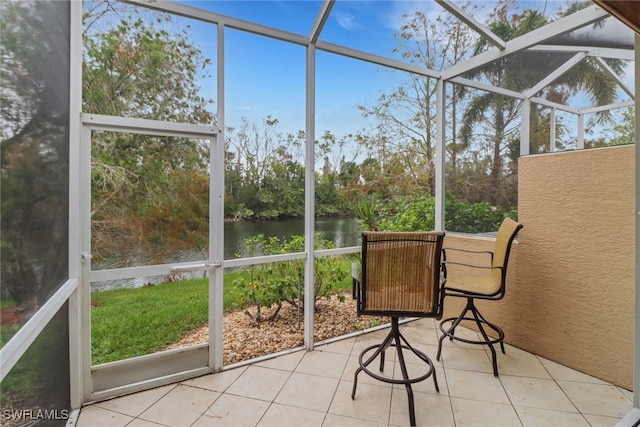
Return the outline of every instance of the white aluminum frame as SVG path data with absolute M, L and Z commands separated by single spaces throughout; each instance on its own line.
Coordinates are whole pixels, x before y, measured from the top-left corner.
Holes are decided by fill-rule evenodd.
M 223 261 L 222 233 L 223 229 L 224 153 L 217 126 L 163 122 L 146 119 L 117 117 L 94 114 L 81 114 L 82 128 L 80 174 L 80 198 L 79 221 L 81 243 L 79 252 L 70 255 L 83 259 L 80 290 L 82 335 L 83 401 L 100 400 L 174 382 L 220 370 L 222 366 L 222 335 L 221 331 Z M 209 225 L 209 260 L 202 262 L 183 262 L 146 266 L 99 270 L 91 271 L 91 190 L 90 186 L 91 168 L 91 150 L 92 136 L 94 131 L 121 132 L 138 134 L 201 139 L 209 140 L 210 188 Z M 208 344 L 151 354 L 91 367 L 91 311 L 90 307 L 91 293 L 90 282 L 136 277 L 167 275 L 176 271 L 198 271 L 209 271 L 209 310 L 210 340 Z
M 68 279 L 0 350 L 0 382 L 4 379 L 37 338 L 59 310 L 68 302 L 69 329 L 70 399 L 71 409 L 78 409 L 82 403 L 82 397 L 80 392 L 81 374 L 79 328 L 79 309 L 80 303 L 78 294 L 79 274 L 79 259 L 72 256 L 79 243 L 79 231 L 77 217 L 78 211 L 73 201 L 77 201 L 79 196 L 77 175 L 80 162 L 78 154 L 82 85 L 82 2 L 71 2 L 70 3 L 70 54 L 69 75 L 70 91 L 69 120 L 70 135 L 69 144 L 69 243 Z

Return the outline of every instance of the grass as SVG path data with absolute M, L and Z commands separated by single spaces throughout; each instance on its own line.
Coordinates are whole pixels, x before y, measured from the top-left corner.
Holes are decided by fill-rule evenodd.
M 170 344 L 177 342 L 187 333 L 208 321 L 208 278 L 185 280 L 133 289 L 122 289 L 92 293 L 92 364 L 99 364 L 157 352 Z M 246 275 L 242 270 L 225 273 L 223 306 L 225 311 L 241 308 L 242 291 L 234 286 L 233 281 Z M 351 289 L 350 274 L 345 279 L 333 285 L 331 292 Z M 350 261 L 345 258 L 340 265 L 341 270 L 350 271 Z
M 25 353 L 18 361 L 0 384 L 0 400 L 3 408 L 15 407 L 41 407 L 64 408 L 68 405 L 68 390 L 69 386 L 68 375 L 63 374 L 68 371 L 68 322 L 65 310 L 61 315 L 55 316 Z

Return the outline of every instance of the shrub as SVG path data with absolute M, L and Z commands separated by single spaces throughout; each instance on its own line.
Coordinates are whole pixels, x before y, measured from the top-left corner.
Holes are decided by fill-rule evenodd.
M 256 324 L 265 320 L 274 320 L 278 315 L 283 303 L 288 303 L 299 309 L 304 309 L 304 281 L 305 261 L 301 259 L 253 265 L 245 269 L 246 275 L 240 276 L 233 281 L 233 285 L 240 293 L 241 305 L 245 307 L 255 307 L 255 314 L 245 310 L 248 315 L 254 318 Z M 275 237 L 267 239 L 261 234 L 245 239 L 245 245 L 249 256 L 273 255 L 300 252 L 304 251 L 304 236 L 293 236 L 288 240 L 281 240 Z M 314 301 L 321 297 L 329 296 L 332 290 L 332 284 L 344 280 L 345 271 L 340 266 L 340 260 L 330 257 L 316 259 L 314 265 L 315 272 L 314 291 Z M 321 240 L 316 233 L 314 244 L 316 249 L 333 249 L 333 242 L 326 240 Z M 269 318 L 264 318 L 261 308 L 273 308 Z
M 493 206 L 486 202 L 470 203 L 454 199 L 451 195 L 448 195 L 445 202 L 445 229 L 449 231 L 476 234 L 496 231 L 505 217 L 517 218 L 517 208 L 511 208 L 508 212 L 501 208 Z M 435 226 L 435 199 L 429 195 L 423 195 L 415 199 L 388 201 L 378 210 L 382 218 L 379 229 L 387 231 L 404 231 L 433 230 Z

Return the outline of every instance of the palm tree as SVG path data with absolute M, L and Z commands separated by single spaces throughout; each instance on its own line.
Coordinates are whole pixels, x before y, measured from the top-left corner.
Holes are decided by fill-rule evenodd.
M 460 138 L 463 144 L 469 144 L 480 128 L 487 132 L 481 140 L 487 141 L 491 148 L 491 164 L 489 172 L 491 189 L 490 202 L 497 205 L 514 204 L 517 191 L 507 195 L 502 191 L 505 180 L 517 173 L 515 160 L 519 154 L 519 138 L 518 119 L 520 115 L 521 102 L 517 99 L 489 92 L 485 92 L 471 98 L 463 115 L 460 133 Z M 519 92 L 525 92 L 567 61 L 573 55 L 544 52 L 519 52 L 499 59 L 467 72 L 463 77 L 486 82 L 494 86 Z M 612 103 L 616 98 L 617 83 L 591 59 L 586 58 L 538 93 L 539 97 L 559 103 L 566 103 L 571 95 L 583 91 L 589 94 L 591 101 L 596 105 L 604 105 Z M 513 15 L 509 21 L 503 13 L 501 18 L 489 24 L 490 30 L 507 42 L 547 24 L 548 20 L 541 12 L 526 9 L 521 15 Z M 485 39 L 481 39 L 475 44 L 474 55 L 484 52 L 491 47 Z M 571 5 L 563 14 L 563 17 L 587 6 L 591 2 L 579 2 Z M 615 72 L 621 72 L 624 66 L 624 60 L 607 60 L 608 64 Z M 541 123 L 548 122 L 548 118 L 538 116 L 538 109 L 532 108 L 532 123 Z M 470 97 L 469 89 L 459 91 L 459 96 Z M 609 117 L 605 111 L 599 117 L 601 121 L 608 121 Z M 509 172 L 505 174 L 506 166 L 510 166 Z

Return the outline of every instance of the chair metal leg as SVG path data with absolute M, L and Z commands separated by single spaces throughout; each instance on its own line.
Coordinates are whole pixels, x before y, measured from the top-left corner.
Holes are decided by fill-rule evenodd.
M 493 345 L 499 342 L 502 353 L 505 353 L 504 342 L 504 333 L 502 329 L 496 325 L 487 321 L 484 317 L 478 310 L 474 303 L 474 299 L 468 296 L 465 308 L 457 318 L 448 318 L 441 321 L 439 326 L 442 334 L 439 340 L 438 350 L 436 360 L 440 360 L 442 348 L 442 344 L 445 337 L 449 337 L 451 340 L 455 340 L 471 344 L 482 345 L 487 345 L 491 351 L 492 357 L 492 364 L 494 376 L 498 377 L 497 356 L 495 349 Z M 484 340 L 472 340 L 461 337 L 455 335 L 455 330 L 463 320 L 475 321 L 479 331 Z M 486 331 L 485 325 L 494 331 L 499 336 L 496 338 L 490 338 Z M 450 328 L 445 328 L 445 323 L 452 322 Z M 466 314 L 471 312 L 471 317 Z
M 433 375 L 434 384 L 436 391 L 439 392 L 439 387 L 437 382 L 435 368 L 430 358 L 423 352 L 412 347 L 400 332 L 398 318 L 392 318 L 392 325 L 391 330 L 387 336 L 381 344 L 370 346 L 363 350 L 359 357 L 359 365 L 354 375 L 354 382 L 351 397 L 355 398 L 358 374 L 363 371 L 372 377 L 381 381 L 393 384 L 404 384 L 407 392 L 409 409 L 409 413 L 411 426 L 416 426 L 415 413 L 415 404 L 411 384 L 421 381 Z M 382 373 L 384 366 L 384 353 L 389 346 L 395 347 L 402 375 L 402 379 L 394 379 L 380 376 L 366 368 L 376 357 L 380 356 L 381 360 L 380 370 Z M 410 378 L 407 370 L 403 349 L 409 350 L 422 360 L 428 365 L 428 371 L 423 375 L 414 378 Z M 375 349 L 371 356 L 363 360 L 366 354 Z
M 364 370 L 367 372 L 366 367 L 379 355 L 381 355 L 381 361 L 380 370 L 382 373 L 384 366 L 384 353 L 387 348 L 391 345 L 393 338 L 391 331 L 385 339 L 382 344 L 371 346 L 364 350 L 360 355 L 360 365 L 357 369 L 354 375 L 354 385 L 353 385 L 351 398 L 354 399 L 356 391 L 357 383 L 357 378 L 359 373 Z M 377 350 L 364 362 L 362 362 L 362 358 L 365 353 L 372 349 L 377 347 Z

